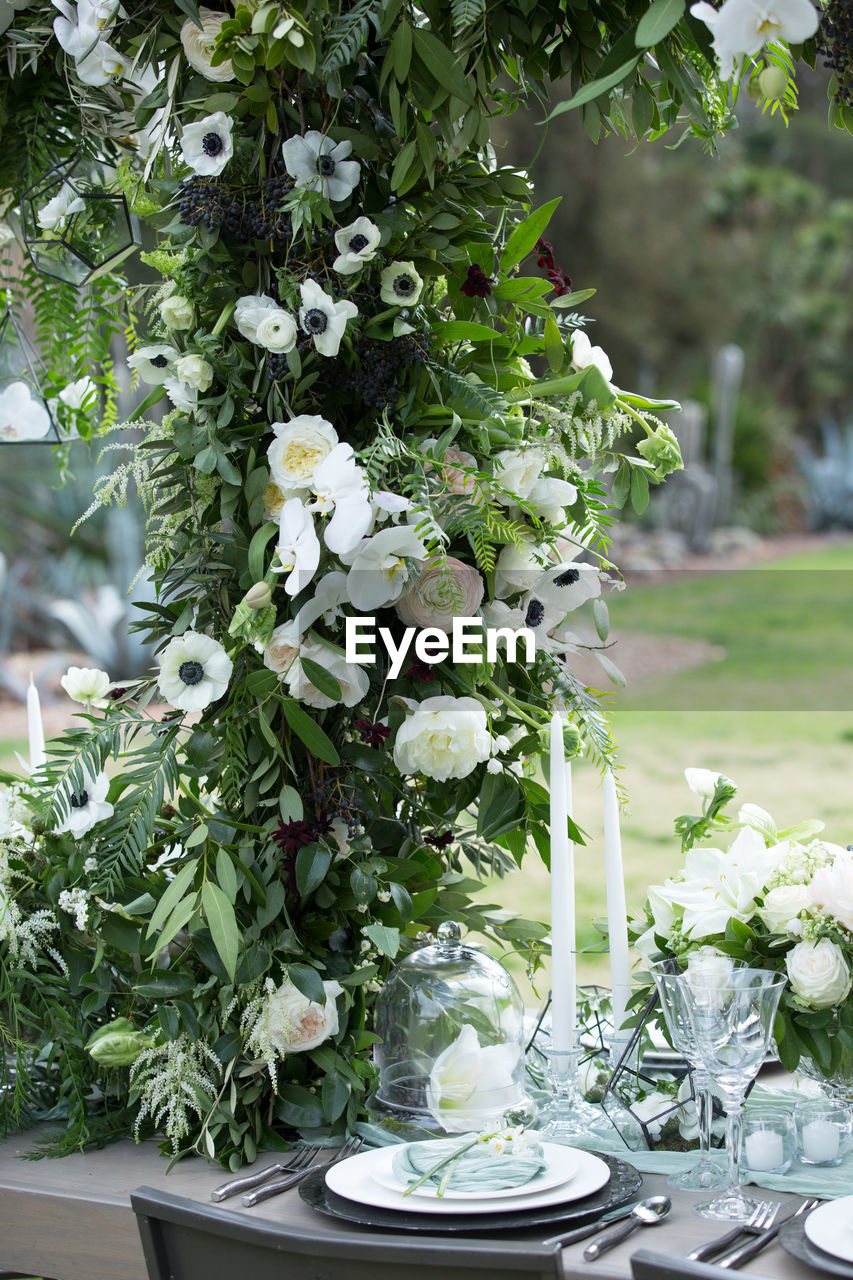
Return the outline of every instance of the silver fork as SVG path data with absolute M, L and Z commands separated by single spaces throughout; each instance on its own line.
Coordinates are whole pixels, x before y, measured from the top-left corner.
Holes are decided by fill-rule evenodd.
M 311 1167 L 295 1173 L 283 1179 L 261 1186 L 256 1190 L 250 1192 L 242 1197 L 242 1204 L 246 1207 L 253 1207 L 269 1198 L 276 1196 L 292 1188 L 315 1170 Z M 364 1142 L 362 1138 L 353 1136 L 338 1150 L 328 1162 L 316 1167 L 326 1169 L 356 1153 Z
M 816 1197 L 804 1201 L 793 1213 L 788 1215 L 783 1220 L 758 1233 L 757 1238 L 731 1253 L 725 1257 L 716 1261 L 716 1265 L 726 1269 L 738 1267 L 750 1260 L 770 1244 L 776 1237 L 781 1227 L 792 1218 L 798 1217 L 813 1210 L 820 1202 Z
M 310 1166 L 319 1154 L 321 1148 L 317 1143 L 305 1147 L 296 1152 L 292 1160 L 285 1163 L 276 1163 L 254 1173 L 233 1179 L 220 1185 L 211 1192 L 211 1200 L 218 1202 L 258 1186 L 280 1173 L 294 1173 Z
M 779 1204 L 768 1201 L 759 1201 L 755 1210 L 749 1219 L 723 1235 L 695 1249 L 686 1256 L 689 1260 L 702 1261 L 727 1249 L 743 1235 L 755 1235 L 771 1227 L 779 1210 Z

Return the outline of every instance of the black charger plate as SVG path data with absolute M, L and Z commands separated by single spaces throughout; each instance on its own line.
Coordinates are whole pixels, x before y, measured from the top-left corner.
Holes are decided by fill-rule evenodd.
M 632 1165 L 612 1155 L 592 1152 L 608 1165 L 611 1175 L 607 1184 L 597 1192 L 581 1199 L 535 1209 L 479 1214 L 438 1215 L 385 1209 L 360 1204 L 338 1195 L 327 1188 L 323 1169 L 316 1170 L 299 1184 L 299 1194 L 303 1201 L 316 1211 L 327 1216 L 376 1228 L 434 1234 L 490 1234 L 564 1224 L 568 1227 L 582 1225 L 634 1199 L 642 1185 L 642 1176 Z
M 853 1264 L 824 1251 L 811 1242 L 805 1232 L 805 1216 L 792 1218 L 781 1226 L 777 1237 L 779 1242 L 788 1253 L 818 1270 L 853 1280 Z

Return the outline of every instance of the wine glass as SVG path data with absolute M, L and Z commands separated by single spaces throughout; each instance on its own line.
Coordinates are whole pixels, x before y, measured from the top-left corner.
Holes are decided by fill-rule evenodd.
M 696 1212 L 705 1217 L 734 1222 L 746 1221 L 758 1207 L 757 1202 L 744 1196 L 741 1187 L 742 1114 L 746 1090 L 758 1072 L 767 1051 L 782 990 L 787 980 L 785 975 L 770 971 L 744 967 L 732 969 L 727 980 L 719 985 L 711 985 L 687 971 L 678 978 L 699 1054 L 726 1111 L 726 1144 L 728 1159 L 728 1187 L 719 1197 L 695 1206 Z

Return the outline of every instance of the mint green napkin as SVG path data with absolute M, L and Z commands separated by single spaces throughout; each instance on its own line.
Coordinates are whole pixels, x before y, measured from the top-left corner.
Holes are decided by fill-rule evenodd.
M 521 1186 L 527 1183 L 546 1167 L 542 1151 L 538 1144 L 519 1155 L 493 1152 L 485 1143 L 477 1143 L 451 1163 L 443 1165 L 423 1185 L 436 1188 L 449 1171 L 446 1188 L 466 1192 L 490 1191 Z M 463 1138 L 421 1142 L 410 1145 L 394 1154 L 391 1167 L 395 1177 L 406 1186 L 410 1186 L 453 1151 L 464 1147 L 472 1135 Z

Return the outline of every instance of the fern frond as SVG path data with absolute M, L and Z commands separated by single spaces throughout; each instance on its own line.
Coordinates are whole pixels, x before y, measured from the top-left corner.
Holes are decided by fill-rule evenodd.
M 348 12 L 339 14 L 332 20 L 326 36 L 326 52 L 322 65 L 323 71 L 328 74 L 339 70 L 343 67 L 356 61 L 366 42 L 371 22 L 375 24 L 378 12 L 375 0 L 358 0 Z

